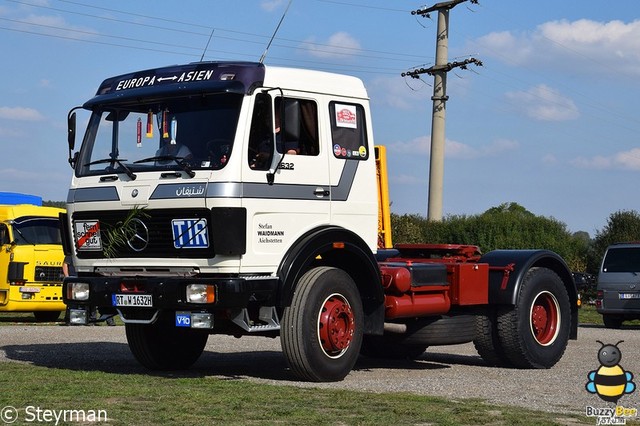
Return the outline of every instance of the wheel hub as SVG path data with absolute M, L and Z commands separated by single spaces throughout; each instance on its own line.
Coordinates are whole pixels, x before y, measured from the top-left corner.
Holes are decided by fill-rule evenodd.
M 347 349 L 351 343 L 353 337 L 355 326 L 355 320 L 353 312 L 348 302 L 341 295 L 331 295 L 325 302 L 320 312 L 319 325 L 319 330 L 320 340 L 323 348 L 326 353 L 331 356 L 339 355 Z
M 530 320 L 531 330 L 536 340 L 543 345 L 548 345 L 554 342 L 558 332 L 559 318 L 559 311 L 558 302 L 552 294 L 547 292 L 543 292 L 538 295 L 534 301 L 531 310 L 531 315 Z

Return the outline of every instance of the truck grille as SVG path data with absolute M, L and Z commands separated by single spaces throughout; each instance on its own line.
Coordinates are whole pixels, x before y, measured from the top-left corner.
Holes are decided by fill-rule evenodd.
M 135 246 L 139 251 L 134 250 L 127 244 L 117 246 L 114 254 L 109 257 L 116 258 L 210 258 L 214 257 L 214 247 L 211 229 L 211 211 L 207 209 L 160 209 L 158 210 L 145 210 L 137 218 L 144 223 L 148 231 L 148 242 L 141 251 L 139 246 Z M 210 239 L 208 248 L 175 248 L 173 235 L 172 220 L 185 218 L 194 219 L 207 219 L 207 231 Z M 115 211 L 79 212 L 74 213 L 72 219 L 74 223 L 73 229 L 75 229 L 75 222 L 81 220 L 99 220 L 102 244 L 104 249 L 105 235 L 116 227 L 118 223 L 125 220 L 129 210 Z M 85 259 L 106 258 L 104 250 L 93 251 L 80 250 L 77 257 Z
M 34 282 L 62 282 L 63 278 L 63 273 L 61 267 L 53 267 L 35 266 Z

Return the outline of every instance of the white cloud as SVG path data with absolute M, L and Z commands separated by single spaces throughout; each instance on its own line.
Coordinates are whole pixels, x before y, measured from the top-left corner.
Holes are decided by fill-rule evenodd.
M 19 107 L 0 107 L 0 119 L 16 120 L 25 121 L 38 121 L 44 118 L 42 114 L 36 110 L 31 108 Z
M 505 96 L 519 112 L 534 120 L 547 121 L 563 121 L 576 119 L 580 115 L 578 109 L 573 100 L 562 95 L 557 91 L 544 84 L 540 84 L 525 91 L 506 92 Z
M 395 184 L 408 185 L 416 185 L 423 184 L 427 183 L 427 179 L 424 177 L 420 177 L 409 175 L 403 174 L 398 175 L 391 175 L 389 178 L 391 182 Z
M 264 10 L 271 12 L 278 8 L 285 3 L 285 0 L 264 0 L 260 2 L 260 7 Z
M 452 159 L 474 159 L 488 157 L 494 157 L 518 148 L 519 143 L 513 140 L 501 139 L 496 140 L 486 145 L 478 147 L 474 147 L 454 140 L 447 139 L 445 143 L 445 157 Z M 430 137 L 426 136 L 422 136 L 409 141 L 393 143 L 389 145 L 389 149 L 401 153 L 417 155 L 430 155 Z
M 332 58 L 340 58 L 342 59 L 357 52 L 361 47 L 359 42 L 349 34 L 346 32 L 342 31 L 333 34 L 325 41 L 318 42 L 313 38 L 309 38 L 303 43 L 302 47 L 312 56 L 325 59 Z
M 58 16 L 30 14 L 18 20 L 14 24 L 15 28 L 31 32 L 34 31 L 40 34 L 44 34 L 79 39 L 86 39 L 100 34 L 98 32 L 87 27 L 78 26 L 69 24 L 64 18 Z
M 427 136 L 422 136 L 408 141 L 404 141 L 392 143 L 389 144 L 389 150 L 394 151 L 399 153 L 412 154 L 428 155 L 430 150 L 430 138 Z
M 410 110 L 418 108 L 425 105 L 425 101 L 430 101 L 430 97 L 432 93 L 432 88 L 421 82 L 416 82 L 416 86 L 408 87 L 403 79 L 395 77 L 382 77 L 376 78 L 367 83 L 367 87 L 372 103 L 384 105 L 395 109 L 406 110 Z
M 573 21 L 562 20 L 546 22 L 538 26 L 532 32 L 520 33 L 506 31 L 490 33 L 478 39 L 474 48 L 479 50 L 481 56 L 497 58 L 507 63 L 518 66 L 537 66 L 570 67 L 574 72 L 591 73 L 600 73 L 614 62 L 616 69 L 635 75 L 640 74 L 640 19 L 626 23 L 618 20 L 603 22 L 585 19 Z
M 21 138 L 26 135 L 22 129 L 18 129 L 18 130 L 10 128 L 0 127 L 0 136 L 3 140 L 7 140 L 7 138 Z
M 603 170 L 612 169 L 618 169 L 640 171 L 640 148 L 635 148 L 628 151 L 619 152 L 609 156 L 595 156 L 590 158 L 582 157 L 576 158 L 569 163 L 578 168 Z

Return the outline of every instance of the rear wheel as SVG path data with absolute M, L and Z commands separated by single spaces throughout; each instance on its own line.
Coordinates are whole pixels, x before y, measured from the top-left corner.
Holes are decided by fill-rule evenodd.
M 179 370 L 189 368 L 201 355 L 207 342 L 208 334 L 200 331 L 175 327 L 170 313 L 161 313 L 157 321 L 153 324 L 125 324 L 126 335 L 129 347 L 135 358 L 145 367 L 152 370 Z
M 359 292 L 351 277 L 344 271 L 330 267 L 317 267 L 306 272 L 301 278 L 294 292 L 291 305 L 284 310 L 281 332 L 281 339 L 283 352 L 292 371 L 301 378 L 312 381 L 338 381 L 343 379 L 352 369 L 358 357 L 363 335 L 363 310 Z
M 422 318 L 407 323 L 407 330 L 403 337 L 402 342 L 411 345 L 426 345 L 430 346 L 460 344 L 470 342 L 475 338 L 475 316 L 466 314 L 457 314 L 455 315 L 444 315 L 432 317 Z
M 554 272 L 548 268 L 535 267 L 527 271 L 520 288 L 516 305 L 499 311 L 497 319 L 497 326 L 498 336 L 505 356 L 514 366 L 522 368 L 548 368 L 554 365 L 562 356 L 567 346 L 571 325 L 571 312 L 568 294 L 560 277 Z
M 513 366 L 505 354 L 500 343 L 498 335 L 496 314 L 494 310 L 490 311 L 476 316 L 476 334 L 473 343 L 478 353 L 481 357 L 488 365 L 506 367 Z

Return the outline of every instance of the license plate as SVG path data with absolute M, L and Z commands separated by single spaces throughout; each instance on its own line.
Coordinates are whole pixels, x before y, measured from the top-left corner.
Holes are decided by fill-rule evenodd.
M 145 295 L 113 294 L 112 297 L 112 306 L 121 306 L 130 307 L 128 306 L 137 307 L 152 307 L 152 295 Z
M 619 295 L 619 299 L 640 299 L 640 293 L 620 293 Z

